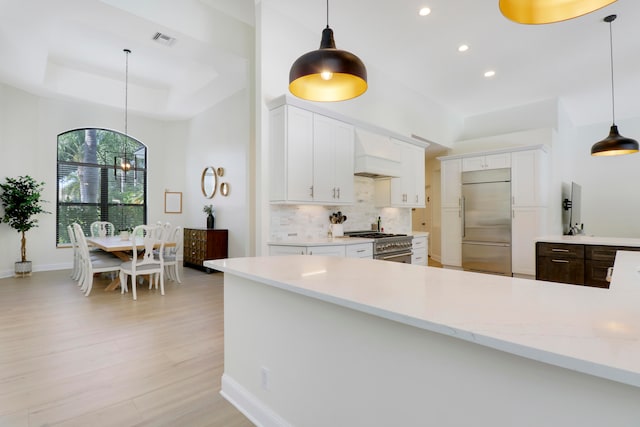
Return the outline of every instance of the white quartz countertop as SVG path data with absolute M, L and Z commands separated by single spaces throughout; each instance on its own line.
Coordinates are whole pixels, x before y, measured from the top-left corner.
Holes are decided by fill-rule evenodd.
M 397 263 L 366 259 L 299 255 L 291 256 L 240 258 L 205 261 L 205 266 L 279 288 L 391 320 L 465 340 L 531 359 L 631 385 L 640 388 L 640 276 L 637 272 L 640 261 L 640 253 L 618 252 L 610 289 L 588 287 Z
M 267 243 L 268 245 L 287 246 L 324 246 L 345 245 L 349 245 L 365 243 L 372 243 L 374 239 L 353 237 L 335 237 L 333 238 L 321 238 L 301 240 L 277 241 L 271 241 Z
M 617 246 L 640 247 L 640 238 L 610 237 L 604 237 L 584 235 L 576 235 L 572 236 L 568 235 L 555 235 L 551 236 L 544 236 L 535 238 L 538 242 L 559 243 L 575 244 L 598 245 Z

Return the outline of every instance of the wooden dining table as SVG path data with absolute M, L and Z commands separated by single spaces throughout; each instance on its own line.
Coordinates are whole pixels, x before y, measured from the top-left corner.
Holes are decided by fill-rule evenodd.
M 88 245 L 113 254 L 125 262 L 132 260 L 131 252 L 133 249 L 133 244 L 135 241 L 135 248 L 139 251 L 144 249 L 144 242 L 143 238 L 139 236 L 135 237 L 131 237 L 126 240 L 119 236 L 102 236 L 92 237 L 88 236 L 86 239 Z M 114 291 L 120 284 L 119 274 L 118 274 L 105 289 L 105 291 Z M 164 247 L 176 247 L 176 242 L 165 242 Z M 159 243 L 156 247 L 157 248 L 161 247 Z M 133 243 L 131 239 L 135 239 Z

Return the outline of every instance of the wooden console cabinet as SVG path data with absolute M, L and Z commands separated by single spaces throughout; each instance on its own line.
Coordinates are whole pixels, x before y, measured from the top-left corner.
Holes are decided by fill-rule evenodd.
M 211 229 L 201 228 L 184 228 L 184 256 L 183 266 L 200 269 L 209 273 L 213 271 L 202 264 L 206 260 L 222 259 L 228 257 L 228 230 Z
M 640 251 L 639 247 L 557 243 L 537 242 L 536 247 L 536 279 L 549 281 L 597 287 L 608 288 L 609 284 L 606 280 L 607 270 L 614 265 L 616 252 L 620 250 L 631 251 Z

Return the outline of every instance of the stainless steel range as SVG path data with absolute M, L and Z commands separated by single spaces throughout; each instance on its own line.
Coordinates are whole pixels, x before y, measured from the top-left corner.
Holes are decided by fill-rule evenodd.
M 405 263 L 411 264 L 412 246 L 412 237 L 405 234 L 392 234 L 368 231 L 353 231 L 349 232 L 344 232 L 346 236 L 352 237 L 367 238 L 374 239 L 373 246 L 373 255 L 374 259 Z

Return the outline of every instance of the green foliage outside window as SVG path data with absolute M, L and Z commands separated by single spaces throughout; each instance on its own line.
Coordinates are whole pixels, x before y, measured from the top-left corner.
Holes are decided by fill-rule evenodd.
M 89 234 L 89 225 L 95 221 L 111 221 L 118 231 L 146 223 L 146 147 L 138 141 L 118 132 L 104 129 L 89 128 L 69 131 L 58 136 L 57 223 L 57 244 L 68 244 L 69 240 L 66 229 L 67 225 L 76 222 L 81 225 L 85 233 Z M 122 169 L 124 164 L 128 165 L 126 172 Z

